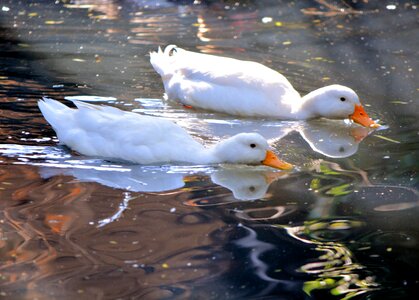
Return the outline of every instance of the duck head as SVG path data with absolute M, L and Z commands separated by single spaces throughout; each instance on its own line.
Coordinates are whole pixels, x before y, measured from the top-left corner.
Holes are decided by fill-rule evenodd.
M 260 165 L 261 164 L 275 168 L 285 170 L 292 169 L 292 165 L 281 160 L 269 149 L 268 141 L 257 133 L 240 133 L 217 144 L 212 150 L 212 154 L 217 162 L 223 163 L 242 164 Z
M 348 118 L 364 127 L 375 128 L 379 127 L 380 125 L 374 122 L 368 115 L 362 105 L 356 92 L 349 88 L 341 85 L 331 85 L 316 90 L 303 97 L 304 102 L 304 106 L 308 105 L 310 111 L 318 116 L 333 119 L 344 119 Z

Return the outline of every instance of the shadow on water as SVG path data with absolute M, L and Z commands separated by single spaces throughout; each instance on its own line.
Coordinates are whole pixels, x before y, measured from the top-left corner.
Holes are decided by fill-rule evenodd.
M 73 1 L 3 1 L 0 5 L 0 143 L 0 296 L 6 299 L 341 299 L 412 299 L 418 294 L 418 154 L 417 63 L 415 57 L 417 8 L 413 2 L 336 1 L 332 6 L 324 5 L 330 1 L 243 1 L 112 1 L 77 0 Z M 305 122 L 245 119 L 198 110 L 188 110 L 176 104 L 163 102 L 161 81 L 148 62 L 148 52 L 171 43 L 193 50 L 259 61 L 284 73 L 302 94 L 326 84 L 343 83 L 357 90 L 374 118 L 386 125 L 382 130 L 372 131 L 340 121 L 320 120 Z M 293 172 L 279 172 L 263 167 L 188 165 L 141 166 L 81 156 L 58 144 L 55 134 L 42 117 L 35 102 L 44 95 L 61 100 L 83 99 L 173 120 L 206 145 L 242 131 L 255 131 L 263 134 L 283 157 L 297 166 Z

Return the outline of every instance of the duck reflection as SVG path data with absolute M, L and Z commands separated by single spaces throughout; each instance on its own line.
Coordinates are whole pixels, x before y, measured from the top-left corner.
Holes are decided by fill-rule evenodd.
M 373 130 L 350 123 L 345 123 L 341 121 L 323 119 L 306 121 L 284 121 L 249 119 L 235 119 L 228 116 L 193 109 L 186 112 L 175 104 L 171 105 L 162 105 L 161 100 L 157 99 L 135 99 L 147 109 L 136 109 L 133 111 L 171 119 L 196 136 L 207 136 L 214 140 L 218 140 L 227 136 L 232 136 L 241 132 L 257 132 L 263 136 L 272 143 L 278 142 L 278 141 L 296 131 L 308 144 L 312 150 L 327 157 L 336 158 L 344 158 L 354 155 L 358 150 L 359 145 Z
M 371 130 L 354 124 L 346 124 L 342 122 L 330 120 L 315 120 L 304 122 L 287 122 L 248 120 L 238 120 L 223 122 L 214 122 L 211 120 L 206 120 L 207 124 L 200 124 L 207 127 L 207 134 L 219 137 L 234 135 L 242 130 L 254 131 L 259 133 L 271 142 L 275 142 L 294 132 L 299 133 L 308 144 L 312 150 L 325 156 L 333 158 L 344 158 L 354 155 L 358 150 L 360 142 L 372 132 Z
M 39 166 L 39 172 L 42 178 L 50 178 L 56 176 L 72 176 L 79 182 L 94 182 L 105 186 L 130 192 L 160 193 L 183 188 L 188 181 L 196 175 L 208 178 L 215 184 L 231 191 L 235 200 L 255 200 L 265 197 L 270 184 L 280 178 L 287 178 L 290 173 L 273 171 L 269 168 L 257 166 L 235 165 L 220 165 L 216 167 L 204 166 L 180 166 L 172 165 L 156 166 L 134 165 L 121 165 L 108 162 L 101 159 L 87 158 L 80 156 L 72 156 L 66 147 L 32 146 L 4 144 L 0 147 L 0 154 L 16 159 L 16 164 L 23 164 Z
M 166 167 L 128 166 L 99 167 L 95 166 L 89 167 L 83 164 L 82 168 L 68 166 L 63 168 L 51 167 L 41 167 L 39 171 L 42 177 L 45 178 L 62 175 L 75 177 L 78 181 L 85 182 L 95 182 L 105 186 L 132 192 L 162 192 L 174 190 L 184 187 L 186 182 L 191 175 L 190 172 L 174 171 L 170 167 Z M 231 191 L 235 199 L 240 200 L 256 200 L 264 197 L 271 183 L 281 177 L 287 177 L 286 173 L 269 171 L 264 168 L 258 169 L 254 169 L 254 167 L 236 167 L 222 166 L 217 169 L 208 169 L 202 174 L 209 176 L 212 182 Z
M 366 128 L 355 125 L 340 122 L 325 120 L 318 120 L 305 123 L 298 131 L 311 148 L 313 150 L 328 157 L 335 158 L 342 158 L 351 156 L 357 152 L 358 150 L 359 143 L 372 131 Z
M 286 173 L 278 172 L 274 172 L 263 170 L 250 170 L 247 167 L 246 170 L 236 169 L 221 169 L 211 174 L 211 179 L 213 183 L 224 187 L 232 191 L 234 198 L 241 200 L 254 200 L 264 198 L 271 183 L 279 179 L 287 176 Z
M 123 198 L 116 210 L 110 215 L 96 222 L 98 227 L 102 227 L 117 221 L 129 207 L 129 201 L 139 198 L 139 195 L 135 195 L 130 192 L 164 192 L 171 191 L 182 188 L 191 176 L 187 174 L 172 172 L 167 168 L 148 167 L 140 166 L 126 166 L 122 168 L 113 168 L 106 169 L 102 167 L 89 169 L 83 168 L 65 168 L 41 167 L 39 171 L 41 177 L 46 178 L 63 175 L 75 177 L 78 181 L 85 182 L 95 182 L 108 187 L 125 190 Z M 217 205 L 233 202 L 239 200 L 254 200 L 264 198 L 270 184 L 277 179 L 286 175 L 282 173 L 263 170 L 253 170 L 249 168 L 224 168 L 222 167 L 208 174 L 212 182 L 231 191 L 235 200 L 221 198 L 223 199 Z M 185 205 L 192 206 L 200 206 L 201 199 L 195 198 L 186 202 Z
M 48 178 L 61 175 L 71 176 L 82 182 L 95 182 L 108 187 L 134 192 L 159 192 L 171 190 L 183 187 L 184 185 L 183 176 L 185 175 L 178 173 L 167 173 L 166 168 L 135 166 L 114 166 L 105 168 L 101 167 L 90 166 L 90 168 L 84 168 L 67 166 L 63 168 L 45 167 L 40 168 L 40 173 L 43 178 Z

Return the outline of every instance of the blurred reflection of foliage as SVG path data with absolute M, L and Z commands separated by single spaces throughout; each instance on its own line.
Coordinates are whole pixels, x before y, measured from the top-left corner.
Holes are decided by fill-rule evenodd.
M 317 261 L 307 263 L 301 266 L 299 271 L 303 273 L 316 275 L 319 279 L 306 281 L 303 286 L 304 292 L 310 295 L 321 290 L 328 290 L 331 295 L 338 296 L 342 299 L 350 299 L 373 290 L 378 289 L 379 285 L 371 275 L 366 271 L 361 271 L 365 267 L 354 261 L 352 252 L 343 244 L 336 242 L 338 235 L 340 239 L 348 236 L 355 229 L 361 227 L 364 223 L 354 220 L 337 219 L 328 221 L 326 220 L 308 222 L 302 226 L 290 227 L 284 226 L 289 235 L 302 242 L 315 245 L 317 250 L 325 253 L 318 257 Z
M 359 173 L 351 174 L 356 172 L 353 171 L 343 170 L 340 166 L 334 163 L 330 163 L 325 161 L 321 161 L 317 167 L 317 172 L 313 173 L 314 177 L 311 181 L 310 185 L 310 189 L 317 193 L 326 197 L 338 197 L 347 195 L 353 193 L 353 183 L 357 178 L 360 174 Z M 360 177 L 364 177 L 361 173 Z

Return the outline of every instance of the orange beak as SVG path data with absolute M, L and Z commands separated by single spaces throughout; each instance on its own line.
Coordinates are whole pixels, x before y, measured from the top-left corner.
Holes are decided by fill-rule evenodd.
M 380 127 L 380 125 L 374 122 L 368 115 L 364 109 L 362 105 L 355 105 L 355 109 L 353 114 L 349 116 L 350 119 L 359 124 L 366 127 L 375 128 Z
M 261 163 L 267 166 L 283 170 L 289 170 L 293 168 L 294 167 L 290 164 L 279 159 L 272 151 L 268 150 L 266 152 L 266 156 L 264 160 Z

